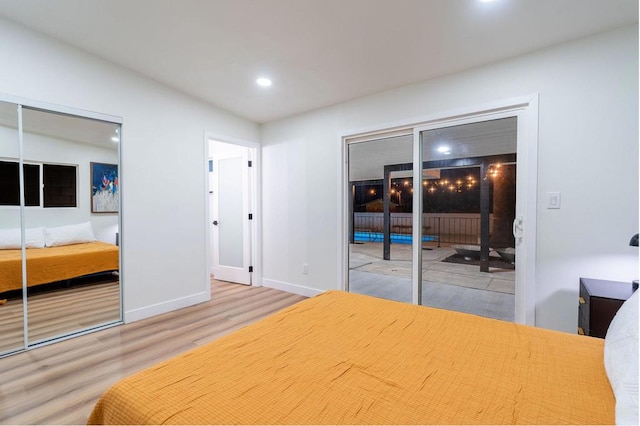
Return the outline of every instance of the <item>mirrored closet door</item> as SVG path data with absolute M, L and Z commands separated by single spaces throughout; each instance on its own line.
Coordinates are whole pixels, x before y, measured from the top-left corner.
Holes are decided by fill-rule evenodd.
M 21 198 L 20 185 L 20 148 L 18 126 L 18 105 L 13 103 L 0 102 L 0 337 L 0 354 L 23 349 L 25 331 L 22 279 L 22 245 L 20 211 Z M 26 170 L 25 177 L 29 174 Z
M 92 117 L 87 117 L 24 105 L 18 108 L 19 126 L 15 130 L 19 141 L 16 152 L 0 154 L 8 163 L 23 164 L 23 176 L 19 180 L 19 204 L 4 207 L 3 213 L 16 215 L 13 222 L 2 220 L 0 227 L 9 230 L 17 229 L 24 237 L 22 246 L 17 250 L 0 251 L 0 258 L 12 251 L 21 264 L 22 273 L 16 285 L 20 290 L 0 294 L 0 300 L 7 299 L 7 305 L 21 305 L 21 315 L 14 316 L 23 329 L 18 346 L 0 348 L 0 353 L 26 348 L 121 321 L 121 298 L 119 234 L 120 193 L 119 156 L 121 129 L 119 123 Z

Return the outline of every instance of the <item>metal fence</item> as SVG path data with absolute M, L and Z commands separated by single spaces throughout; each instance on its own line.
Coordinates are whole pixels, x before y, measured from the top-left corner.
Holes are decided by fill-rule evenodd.
M 422 228 L 423 242 L 432 242 L 440 247 L 442 243 L 451 244 L 480 244 L 480 214 L 443 214 L 439 215 L 429 214 L 423 214 Z M 382 238 L 384 217 L 382 213 L 354 213 L 353 220 L 354 240 L 362 242 L 381 242 Z M 412 221 L 412 214 L 406 213 L 391 213 L 391 233 L 397 239 L 401 239 L 405 236 L 410 236 L 413 230 Z

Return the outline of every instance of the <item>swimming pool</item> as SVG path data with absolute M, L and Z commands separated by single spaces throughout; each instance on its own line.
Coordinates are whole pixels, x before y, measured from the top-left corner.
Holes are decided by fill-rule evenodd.
M 354 234 L 354 242 L 383 242 L 383 233 L 379 232 L 356 231 Z M 408 244 L 412 244 L 412 235 L 404 234 L 399 234 L 391 233 L 391 243 Z M 435 236 L 425 235 L 421 238 L 423 242 L 428 242 L 437 240 Z

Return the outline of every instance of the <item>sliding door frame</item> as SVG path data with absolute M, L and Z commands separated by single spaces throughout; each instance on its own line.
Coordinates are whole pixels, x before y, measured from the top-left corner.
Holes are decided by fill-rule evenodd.
M 531 325 L 535 325 L 536 252 L 537 164 L 538 127 L 538 94 L 499 101 L 487 104 L 437 114 L 421 119 L 341 133 L 339 140 L 340 163 L 338 185 L 338 239 L 339 243 L 338 256 L 338 289 L 349 291 L 349 248 L 347 234 L 349 228 L 348 145 L 352 143 L 404 135 L 413 135 L 413 163 L 422 165 L 422 145 L 421 136 L 422 131 L 511 117 L 517 117 L 517 152 L 518 156 L 517 181 L 522 184 L 517 203 L 516 220 L 521 220 L 522 232 L 516 239 L 516 245 L 521 244 L 519 252 L 521 256 L 516 271 L 515 310 L 515 322 Z M 422 289 L 422 252 L 420 244 L 413 244 L 412 285 L 412 303 L 420 304 Z M 415 214 L 414 207 L 413 222 L 413 241 L 421 241 L 422 228 L 421 224 L 422 214 Z M 422 182 L 422 167 L 413 167 L 413 182 Z M 413 191 L 413 206 L 422 206 L 422 191 Z

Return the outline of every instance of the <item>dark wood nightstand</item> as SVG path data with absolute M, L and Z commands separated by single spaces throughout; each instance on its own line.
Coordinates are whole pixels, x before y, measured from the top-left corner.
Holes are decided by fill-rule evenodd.
M 585 278 L 580 278 L 579 316 L 578 321 L 578 333 L 595 337 L 604 338 L 608 328 L 613 318 L 620 307 L 633 293 L 631 282 L 622 282 Z

